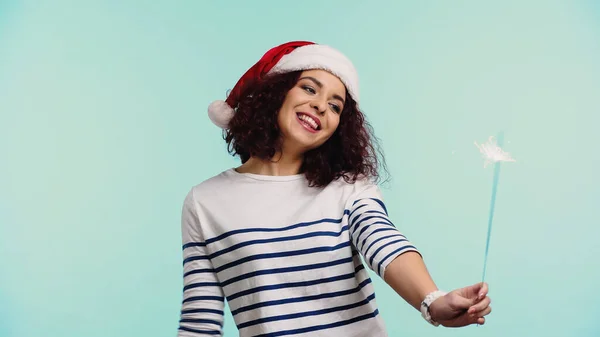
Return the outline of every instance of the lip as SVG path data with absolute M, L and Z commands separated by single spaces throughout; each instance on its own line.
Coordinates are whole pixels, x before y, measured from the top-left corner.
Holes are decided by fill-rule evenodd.
M 297 112 L 297 118 L 298 117 L 299 117 L 298 115 L 305 115 L 311 118 L 315 121 L 318 126 L 318 130 L 312 130 L 315 131 L 319 131 L 321 128 L 321 122 L 319 118 L 312 114 L 305 112 Z

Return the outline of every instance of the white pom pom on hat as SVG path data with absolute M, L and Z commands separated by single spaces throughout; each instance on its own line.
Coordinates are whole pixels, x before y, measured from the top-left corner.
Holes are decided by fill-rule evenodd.
M 224 100 L 218 100 L 211 103 L 208 108 L 208 115 L 210 119 L 214 124 L 223 129 L 227 129 L 229 121 L 233 118 L 234 113 L 234 109 L 228 105 Z
M 208 116 L 213 123 L 223 129 L 227 129 L 229 122 L 234 116 L 234 109 L 237 105 L 241 95 L 257 81 L 270 74 L 280 74 L 294 71 L 319 69 L 328 71 L 339 78 L 345 86 L 350 96 L 358 103 L 359 97 L 358 75 L 352 63 L 345 55 L 333 48 L 328 46 L 305 41 L 293 41 L 282 44 L 271 49 L 240 78 L 225 100 L 218 100 L 211 103 L 208 108 Z

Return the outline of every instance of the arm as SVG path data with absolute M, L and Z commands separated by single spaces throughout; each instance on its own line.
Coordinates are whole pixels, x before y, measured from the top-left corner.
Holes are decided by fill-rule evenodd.
M 429 308 L 429 312 L 433 320 L 447 327 L 460 327 L 472 324 L 485 324 L 485 316 L 491 313 L 490 300 L 487 296 L 487 284 L 479 283 L 474 285 L 455 290 L 446 295 L 434 300 Z M 420 305 L 426 296 L 432 292 L 438 290 L 431 278 L 422 259 L 418 254 L 410 252 L 397 257 L 394 261 L 389 264 L 384 280 L 401 296 L 416 309 L 420 311 Z
M 432 291 L 437 289 L 425 267 L 419 252 L 394 225 L 389 218 L 380 190 L 376 185 L 369 185 L 362 191 L 358 193 L 350 209 L 349 224 L 349 229 L 354 246 L 361 252 L 370 269 L 374 271 L 412 306 L 419 311 L 421 301 Z
M 420 312 L 421 303 L 426 296 L 434 291 L 438 290 L 429 273 L 419 252 L 392 223 L 389 218 L 379 190 L 374 184 L 358 194 L 350 210 L 349 223 L 349 230 L 354 246 L 360 251 L 370 268 L 374 271 L 408 303 Z M 487 284 L 479 283 L 474 285 L 455 290 L 435 300 L 431 303 L 429 312 L 434 320 L 446 326 L 458 327 L 473 324 L 482 324 L 486 321 L 483 317 L 491 313 L 490 300 L 487 296 Z
M 424 298 L 430 293 L 438 289 L 427 270 L 422 258 L 418 253 L 410 252 L 397 257 L 388 265 L 384 280 L 392 288 L 414 308 L 420 311 L 420 305 Z
M 192 190 L 186 197 L 183 205 L 181 227 L 182 231 L 184 284 L 183 291 L 183 300 L 181 308 L 181 318 L 179 324 L 178 337 L 222 336 L 224 300 L 224 295 L 207 252 L 206 245 L 199 230 L 200 225 L 196 211 L 195 203 Z

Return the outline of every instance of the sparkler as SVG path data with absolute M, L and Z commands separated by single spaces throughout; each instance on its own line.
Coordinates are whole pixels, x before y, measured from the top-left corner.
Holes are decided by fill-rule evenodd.
M 510 154 L 502 150 L 501 146 L 503 146 L 503 133 L 501 132 L 495 140 L 494 137 L 490 137 L 486 143 L 479 144 L 475 143 L 482 155 L 485 161 L 484 164 L 484 169 L 490 164 L 494 164 L 494 174 L 493 178 L 492 191 L 488 221 L 488 226 L 485 251 L 484 257 L 482 281 L 483 283 L 486 273 L 487 263 L 491 234 L 492 225 L 495 208 L 495 203 L 500 170 L 500 166 L 501 162 L 515 162 L 516 160 L 512 158 Z

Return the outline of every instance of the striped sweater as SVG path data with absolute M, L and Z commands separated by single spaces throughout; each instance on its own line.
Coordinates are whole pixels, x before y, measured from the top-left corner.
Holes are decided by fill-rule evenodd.
M 183 261 L 183 297 L 178 337 L 223 336 L 225 299 L 241 336 L 387 336 L 383 320 L 379 314 L 373 286 L 365 265 L 383 278 L 387 266 L 396 256 L 409 251 L 417 251 L 390 221 L 378 187 L 363 179 L 351 184 L 340 179 L 323 188 L 308 187 L 306 178 L 302 175 L 272 176 L 239 173 L 232 168 L 193 187 L 185 198 L 182 217 Z

